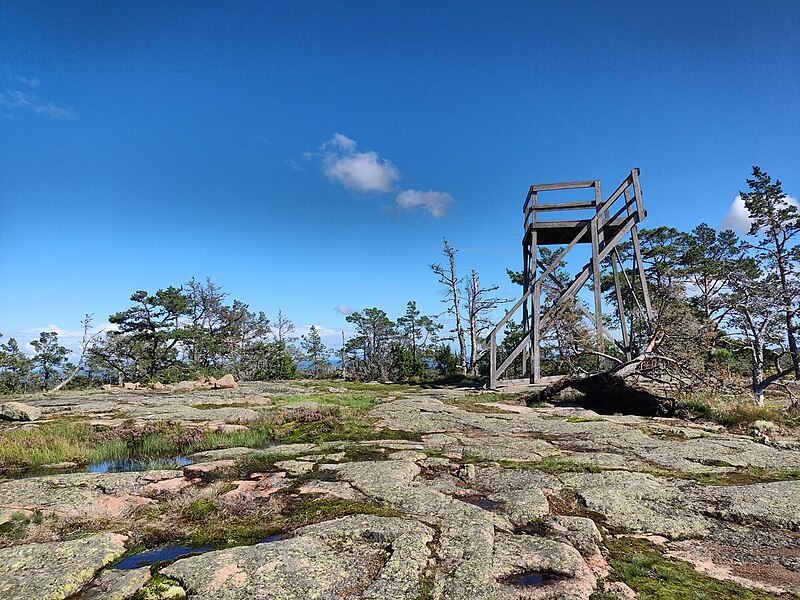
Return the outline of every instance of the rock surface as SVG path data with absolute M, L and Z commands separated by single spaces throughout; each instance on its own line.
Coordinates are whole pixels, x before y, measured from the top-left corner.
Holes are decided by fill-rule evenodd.
M 128 570 L 106 569 L 85 589 L 80 593 L 80 600 L 128 600 L 151 579 L 150 567 L 141 567 Z
M 194 599 L 242 600 L 257 597 L 271 597 L 287 599 L 360 597 L 415 600 L 419 595 L 420 580 L 428 561 L 430 551 L 427 544 L 433 541 L 434 531 L 414 520 L 357 515 L 298 530 L 293 538 L 274 542 L 207 553 L 178 561 L 162 571 L 169 576 L 176 578 Z
M 484 402 L 462 390 L 437 389 L 386 394 L 366 416 L 379 429 L 365 441 L 283 444 L 260 449 L 226 448 L 195 453 L 185 468 L 134 473 L 76 473 L 0 481 L 0 597 L 21 598 L 69 584 L 85 598 L 123 596 L 143 587 L 147 569 L 136 572 L 101 570 L 107 555 L 124 552 L 120 538 L 91 531 L 129 531 L 131 546 L 168 539 L 183 545 L 191 532 L 214 536 L 219 518 L 235 532 L 261 526 L 259 538 L 278 530 L 282 539 L 206 552 L 156 568 L 179 583 L 146 586 L 148 597 L 161 600 L 171 593 L 192 598 L 430 598 L 434 600 L 490 600 L 545 598 L 589 599 L 595 591 L 630 599 L 633 593 L 612 569 L 611 540 L 648 539 L 658 543 L 659 551 L 688 562 L 700 573 L 774 594 L 800 594 L 800 454 L 796 440 L 786 438 L 774 443 L 690 422 L 623 415 L 601 416 L 587 410 L 564 407 L 529 408 L 508 403 Z M 213 390 L 190 383 L 192 389 L 163 391 L 116 389 L 110 393 L 31 398 L 30 405 L 46 412 L 99 424 L 176 420 L 218 432 L 254 429 L 269 410 L 308 405 L 302 398 L 272 402 L 271 397 L 323 393 L 318 386 L 243 383 L 234 388 Z M 334 388 L 337 401 L 350 390 Z M 89 535 L 76 540 L 64 538 L 76 532 Z
M 125 552 L 125 536 L 116 534 L 99 534 L 75 540 L 18 546 L 0 549 L 0 598 L 7 600 L 59 600 L 73 595 L 91 581 L 100 569 L 120 556 Z

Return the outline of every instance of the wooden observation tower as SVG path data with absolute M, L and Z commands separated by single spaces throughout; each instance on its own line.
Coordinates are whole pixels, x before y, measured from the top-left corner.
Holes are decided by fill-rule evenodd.
M 641 309 L 650 324 L 653 318 L 647 283 L 642 261 L 637 226 L 645 217 L 639 180 L 639 169 L 634 169 L 606 200 L 602 199 L 600 180 L 531 185 L 523 207 L 524 225 L 522 240 L 523 262 L 523 295 L 488 336 L 490 358 L 489 389 L 496 389 L 500 383 L 512 384 L 537 383 L 541 381 L 541 353 L 542 333 L 560 310 L 574 304 L 593 325 L 598 348 L 602 349 L 606 338 L 610 340 L 630 359 L 633 349 L 626 323 L 621 284 L 639 288 L 644 305 Z M 603 325 L 600 281 L 600 263 L 608 258 L 611 264 L 616 294 L 616 309 L 619 317 L 621 342 Z M 577 244 L 591 244 L 591 257 L 571 282 L 564 285 L 552 275 L 555 269 Z M 522 341 L 504 359 L 501 364 L 497 364 L 498 335 L 512 316 L 522 309 Z M 539 198 L 544 193 L 579 189 L 591 190 L 594 197 L 579 201 L 544 203 Z M 633 280 L 629 278 L 617 247 L 629 235 L 632 244 Z M 589 218 L 570 220 L 542 220 L 541 214 L 560 211 L 592 211 Z M 557 297 L 543 313 L 542 306 L 542 287 L 545 280 L 553 281 L 560 290 Z M 522 376 L 528 376 L 520 380 L 501 380 L 502 376 L 520 355 L 522 355 Z M 539 259 L 539 248 L 544 246 L 564 246 L 548 267 Z M 593 283 L 594 311 L 586 307 L 577 295 L 591 279 Z

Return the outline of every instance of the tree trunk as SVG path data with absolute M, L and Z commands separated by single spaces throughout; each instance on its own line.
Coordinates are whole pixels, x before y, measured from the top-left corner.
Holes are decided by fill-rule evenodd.
M 759 339 L 753 344 L 752 351 L 753 360 L 751 372 L 752 372 L 752 388 L 754 396 L 754 401 L 757 406 L 764 406 L 764 387 L 762 387 L 764 358 L 763 355 L 763 348 Z
M 786 308 L 785 313 L 785 317 L 787 332 L 787 338 L 790 356 L 794 372 L 794 376 L 796 380 L 800 380 L 800 355 L 798 355 L 798 347 L 796 337 L 793 331 L 793 322 L 794 312 L 792 304 L 792 300 L 787 279 L 782 253 L 778 252 L 776 256 L 782 295 L 782 300 Z M 775 241 L 777 248 L 777 238 Z

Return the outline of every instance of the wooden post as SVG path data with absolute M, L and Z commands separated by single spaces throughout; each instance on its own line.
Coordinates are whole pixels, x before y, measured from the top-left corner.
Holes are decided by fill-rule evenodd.
M 541 280 L 537 275 L 538 234 L 534 226 L 531 235 L 531 242 L 529 259 L 532 276 L 532 280 L 538 283 L 538 288 L 534 290 L 533 296 L 531 299 L 531 309 L 535 315 L 540 315 Z M 532 376 L 538 379 L 539 375 L 539 355 L 540 333 L 538 326 L 534 326 L 532 318 L 526 325 L 532 333 L 531 338 L 530 372 Z
M 531 383 L 537 383 L 541 378 L 541 354 L 540 337 L 541 333 L 540 328 L 540 307 L 542 283 L 538 278 L 534 284 L 534 289 L 532 301 L 533 315 L 532 321 L 531 336 L 532 349 L 531 356 Z
M 601 217 L 600 210 L 602 199 L 599 182 L 595 182 L 595 199 L 596 213 L 591 223 L 592 267 L 592 272 L 594 292 L 596 341 L 598 351 L 603 352 L 604 348 L 602 313 L 601 281 L 600 274 L 600 263 L 599 258 L 601 249 L 600 244 L 600 231 L 598 222 Z M 602 369 L 602 360 L 598 359 L 598 366 Z
M 623 342 L 625 356 L 627 361 L 632 360 L 631 351 L 631 346 L 626 323 L 624 306 L 617 263 L 620 261 L 616 247 L 612 252 L 612 266 L 618 311 L 618 315 Z
M 648 321 L 648 327 L 652 326 L 654 318 L 646 276 L 641 258 L 641 254 L 636 226 L 632 230 L 632 237 L 634 244 L 634 249 L 637 254 L 638 269 Z M 639 168 L 634 168 L 631 173 L 636 203 L 636 223 L 640 222 L 644 217 L 643 203 L 639 179 Z

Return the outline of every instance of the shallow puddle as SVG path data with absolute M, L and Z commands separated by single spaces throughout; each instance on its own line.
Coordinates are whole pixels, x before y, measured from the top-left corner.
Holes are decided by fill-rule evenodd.
M 172 561 L 192 555 L 200 554 L 214 550 L 213 546 L 186 546 L 176 545 L 174 546 L 166 546 L 143 551 L 132 554 L 124 558 L 118 563 L 110 568 L 121 570 L 130 570 L 152 565 L 158 562 Z M 256 543 L 268 543 L 278 541 L 286 538 L 286 534 L 275 534 L 264 538 Z
M 156 548 L 136 553 L 128 556 L 111 568 L 122 570 L 130 570 L 145 566 L 149 566 L 157 562 L 170 561 L 187 556 L 207 552 L 213 550 L 213 546 L 166 546 L 168 547 Z
M 194 461 L 182 456 L 177 456 L 172 458 L 162 459 L 133 459 L 111 460 L 90 464 L 84 470 L 85 472 L 98 473 L 111 473 L 132 472 L 163 469 L 174 469 L 193 464 Z
M 512 575 L 502 579 L 502 583 L 521 587 L 530 586 L 536 586 L 543 585 L 555 578 L 551 575 L 543 572 L 530 571 Z
M 501 503 L 496 501 L 491 500 L 487 497 L 475 495 L 469 496 L 456 496 L 456 499 L 479 507 L 485 510 L 493 511 L 501 506 Z

